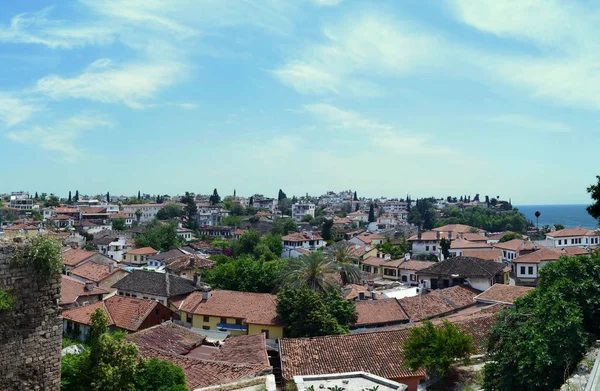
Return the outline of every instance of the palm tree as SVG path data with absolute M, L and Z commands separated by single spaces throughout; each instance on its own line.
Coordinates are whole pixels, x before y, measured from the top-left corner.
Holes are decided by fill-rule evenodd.
M 534 215 L 535 215 L 536 219 L 536 230 L 539 230 L 538 226 L 539 224 L 539 218 L 541 214 L 539 211 L 536 211 Z
M 326 253 L 329 259 L 337 266 L 342 282 L 344 285 L 352 283 L 356 283 L 360 281 L 359 258 L 351 252 L 352 244 L 345 242 L 339 242 L 327 249 Z
M 317 251 L 290 260 L 287 265 L 282 274 L 282 284 L 288 284 L 293 288 L 298 288 L 305 284 L 311 289 L 324 293 L 339 286 L 336 275 L 339 274 L 344 284 L 358 281 L 360 277 L 360 271 L 356 265 L 349 263 L 338 263 L 334 260 L 327 257 L 322 251 Z

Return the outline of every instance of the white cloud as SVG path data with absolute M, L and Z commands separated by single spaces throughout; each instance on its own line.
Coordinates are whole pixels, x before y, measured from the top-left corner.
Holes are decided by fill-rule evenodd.
M 123 103 L 133 108 L 144 108 L 143 101 L 152 98 L 160 91 L 176 83 L 181 79 L 186 68 L 183 63 L 173 62 L 165 62 L 163 63 L 130 63 L 117 68 L 106 66 L 101 68 L 93 67 L 88 69 L 76 77 L 64 78 L 57 75 L 50 75 L 38 80 L 35 91 L 46 95 L 57 100 L 69 98 L 81 98 L 106 103 Z
M 313 2 L 314 3 L 319 6 L 335 6 L 339 5 L 342 1 L 343 0 L 312 0 Z
M 183 109 L 190 110 L 194 110 L 198 108 L 198 105 L 194 103 L 179 103 L 178 106 Z
M 356 95 L 371 95 L 380 94 L 376 85 L 366 78 L 391 77 L 412 73 L 438 66 L 439 60 L 447 55 L 450 48 L 433 35 L 426 32 L 414 24 L 405 21 L 399 22 L 383 15 L 368 14 L 346 18 L 342 23 L 323 29 L 325 43 L 309 45 L 295 58 L 273 72 L 280 81 L 304 94 L 315 94 L 340 93 Z
M 499 123 L 525 129 L 536 130 L 541 132 L 560 133 L 572 132 L 572 127 L 561 122 L 547 120 L 528 116 L 511 114 L 481 117 L 476 117 L 487 122 L 495 123 Z
M 35 145 L 45 150 L 59 153 L 62 157 L 64 161 L 73 163 L 79 160 L 83 155 L 83 149 L 75 144 L 83 132 L 91 130 L 100 127 L 112 127 L 113 123 L 105 119 L 83 114 L 77 115 L 56 123 L 52 126 L 34 126 L 29 130 L 9 132 L 6 136 L 11 140 L 19 143 Z
M 29 119 L 35 112 L 40 110 L 39 106 L 23 101 L 23 100 L 4 93 L 0 93 L 0 120 L 10 127 L 16 125 Z

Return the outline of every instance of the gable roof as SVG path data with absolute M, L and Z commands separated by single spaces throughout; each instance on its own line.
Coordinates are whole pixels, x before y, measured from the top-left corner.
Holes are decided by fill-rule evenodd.
M 566 256 L 567 253 L 561 254 L 560 250 L 558 250 L 547 248 L 540 248 L 539 250 L 529 253 L 525 254 L 513 259 L 513 263 L 533 263 L 538 264 L 541 262 L 550 261 L 554 261 L 558 260 L 562 256 Z
M 359 235 L 358 235 L 353 238 L 355 238 L 366 244 L 371 244 L 373 240 L 383 240 L 387 239 L 383 236 L 378 234 L 372 233 L 367 233 Z
M 88 296 L 106 294 L 110 292 L 97 286 L 93 286 L 91 290 L 85 290 L 85 283 L 66 275 L 61 275 L 61 295 L 59 305 L 65 305 L 73 303 L 80 297 L 84 296 Z
M 481 277 L 492 278 L 502 273 L 505 266 L 503 263 L 496 262 L 492 262 L 477 258 L 462 256 L 456 256 L 436 263 L 431 267 L 418 271 L 417 274 L 437 275 L 440 276 L 458 275 L 462 278 L 475 277 Z
M 530 250 L 534 250 L 538 247 L 532 242 L 528 240 L 518 239 L 513 239 L 503 243 L 500 242 L 493 244 L 493 247 L 511 251 Z
M 71 274 L 81 277 L 89 281 L 100 282 L 112 275 L 118 272 L 129 274 L 126 270 L 113 266 L 112 273 L 109 265 L 97 263 L 91 261 L 75 268 L 71 272 Z
M 482 293 L 475 297 L 475 301 L 482 303 L 490 303 L 513 304 L 515 299 L 523 297 L 530 291 L 534 289 L 533 287 L 513 286 L 502 284 L 495 284 Z
M 446 225 L 436 228 L 432 229 L 435 231 L 445 232 L 462 233 L 471 233 L 472 230 L 475 230 L 480 233 L 485 233 L 486 231 L 482 229 L 462 224 L 448 224 L 450 225 Z
M 169 321 L 128 335 L 124 338 L 134 343 L 140 348 L 153 348 L 160 349 L 168 353 L 174 354 L 185 355 L 202 344 L 206 337 L 192 330 Z
M 82 262 L 94 256 L 100 254 L 97 252 L 89 251 L 78 249 L 70 249 L 62 253 L 63 263 L 68 266 L 76 266 Z
M 545 235 L 548 237 L 557 238 L 567 237 L 582 236 L 595 236 L 599 235 L 598 231 L 586 229 L 587 228 L 567 228 L 553 232 L 549 232 Z
M 155 254 L 159 252 L 151 247 L 141 247 L 143 248 L 138 248 L 127 251 L 125 254 L 140 255 L 142 255 Z
M 320 234 L 316 233 L 311 233 L 311 236 L 304 232 L 294 232 L 289 234 L 282 237 L 282 241 L 299 242 L 315 240 L 323 240 L 323 239 Z
M 473 241 L 461 239 L 452 240 L 450 247 L 450 249 L 493 249 L 492 245 L 487 243 L 487 238 L 483 237 L 484 241 Z
M 131 331 L 136 331 L 141 325 L 148 315 L 158 306 L 163 305 L 154 300 L 149 300 L 119 296 L 112 296 L 106 300 L 86 306 L 63 311 L 63 318 L 80 324 L 91 325 L 91 316 L 96 309 L 100 308 L 104 310 L 108 318 L 108 325 L 117 327 Z
M 489 261 L 497 261 L 504 256 L 503 255 L 502 250 L 493 248 L 491 249 L 470 249 L 462 251 L 462 255 L 467 257 L 471 257 L 483 259 Z
M 361 300 L 356 302 L 357 321 L 355 322 L 354 326 L 365 326 L 379 324 L 393 323 L 408 322 L 409 318 L 399 305 L 396 299 L 378 299 L 376 300 Z
M 403 270 L 411 270 L 418 271 L 429 267 L 434 265 L 437 262 L 427 261 L 410 260 L 402 262 L 398 265 L 398 269 Z
M 116 283 L 111 287 L 121 290 L 136 292 L 156 296 L 161 296 L 169 298 L 193 292 L 201 288 L 196 286 L 192 280 L 166 273 L 153 272 L 141 270 L 134 270 L 134 271 Z
M 283 325 L 278 318 L 276 310 L 276 296 L 271 294 L 242 292 L 223 290 L 214 290 L 210 292 L 209 300 L 203 300 L 202 293 L 198 292 L 193 293 L 188 296 L 181 305 L 180 310 L 189 313 L 219 317 L 227 317 L 231 318 L 242 319 L 248 324 L 254 324 L 280 326 Z
M 398 300 L 402 308 L 408 316 L 411 322 L 443 316 L 455 311 L 474 305 L 474 297 L 480 292 L 463 286 L 455 286 L 449 288 L 434 290 L 427 294 L 418 296 L 403 298 Z

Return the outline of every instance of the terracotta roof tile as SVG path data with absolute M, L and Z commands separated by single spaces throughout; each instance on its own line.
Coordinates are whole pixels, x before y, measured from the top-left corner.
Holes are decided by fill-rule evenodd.
M 487 232 L 485 230 L 466 225 L 460 224 L 449 224 L 451 225 L 447 225 L 436 228 L 434 228 L 434 231 L 446 232 L 461 233 L 470 233 L 471 230 L 476 229 L 479 233 L 483 233 Z M 456 234 L 452 236 L 456 237 Z
M 460 309 L 466 308 L 475 304 L 474 297 L 479 293 L 474 290 L 461 286 L 457 286 L 449 288 L 441 289 L 432 291 L 428 294 L 400 299 L 398 301 L 412 322 L 416 321 L 442 316 Z
M 494 284 L 494 285 L 482 293 L 475 297 L 475 300 L 479 302 L 488 303 L 493 302 L 491 303 L 513 304 L 515 299 L 520 298 L 524 296 L 530 291 L 535 288 L 529 287 L 517 286 L 513 286 L 502 284 Z
M 503 257 L 502 250 L 498 249 L 493 249 L 488 250 L 482 249 L 473 249 L 461 251 L 463 256 L 476 258 L 483 259 L 489 261 L 497 261 Z
M 518 239 L 513 239 L 503 243 L 497 243 L 493 244 L 494 247 L 506 250 L 514 251 L 527 250 L 533 250 L 537 249 L 536 244 L 528 240 Z
M 168 353 L 181 355 L 185 355 L 195 348 L 203 343 L 205 336 L 191 330 L 168 321 L 152 327 L 130 334 L 125 337 L 128 341 L 134 342 L 140 348 L 153 348 L 160 349 Z
M 77 249 L 70 249 L 62 253 L 63 261 L 65 265 L 74 267 L 91 257 L 100 253 L 96 252 Z
M 81 277 L 89 281 L 98 282 L 102 281 L 111 275 L 120 271 L 125 274 L 129 273 L 125 270 L 114 266 L 111 273 L 109 265 L 96 263 L 92 261 L 84 264 L 75 268 L 71 272 L 71 274 Z
M 435 263 L 436 262 L 426 261 L 408 260 L 410 261 L 405 261 L 400 264 L 399 264 L 398 268 L 402 270 L 411 270 L 418 271 L 429 267 L 434 265 Z
M 484 236 L 484 241 L 471 241 L 462 239 L 452 240 L 450 248 L 453 249 L 493 249 L 492 245 L 487 243 L 487 242 Z
M 159 252 L 151 247 L 143 247 L 141 248 L 133 249 L 126 252 L 126 254 L 139 255 L 152 255 L 157 253 Z
M 553 232 L 550 232 L 545 235 L 548 237 L 559 238 L 563 237 L 584 236 L 596 236 L 600 235 L 598 231 L 586 229 L 587 228 L 567 228 Z
M 554 261 L 558 260 L 561 256 L 566 255 L 552 249 L 546 248 L 541 248 L 541 249 L 518 257 L 513 259 L 513 263 L 534 263 L 538 264 L 545 261 Z
M 221 347 L 210 356 L 211 360 L 219 361 L 261 365 L 267 367 L 270 365 L 266 347 L 266 337 L 264 333 L 259 334 L 233 337 L 226 338 Z
M 299 242 L 315 240 L 323 240 L 323 239 L 320 234 L 316 233 L 312 233 L 310 237 L 308 234 L 303 232 L 294 232 L 289 234 L 282 237 L 282 240 L 287 241 L 295 242 Z
M 354 326 L 364 326 L 380 324 L 408 322 L 409 318 L 399 305 L 396 299 L 380 299 L 376 300 L 363 300 L 356 302 L 356 310 L 358 318 Z
M 222 290 L 212 290 L 209 300 L 202 300 L 202 292 L 195 292 L 189 295 L 181 307 L 181 311 L 202 315 L 243 319 L 248 324 L 273 325 L 282 325 L 277 316 L 276 307 L 276 296 L 271 294 L 242 292 Z
M 87 296 L 106 294 L 109 293 L 108 291 L 99 287 L 95 286 L 89 291 L 85 289 L 85 283 L 65 275 L 61 275 L 61 292 L 60 305 L 65 305 L 73 303 L 77 300 L 78 297 Z

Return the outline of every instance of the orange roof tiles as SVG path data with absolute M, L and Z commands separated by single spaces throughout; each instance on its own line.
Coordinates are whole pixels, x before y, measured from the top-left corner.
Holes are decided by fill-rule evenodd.
M 127 335 L 125 339 L 134 343 L 140 348 L 156 348 L 172 354 L 186 355 L 195 348 L 201 345 L 205 339 L 204 336 L 196 332 L 168 321 L 135 333 Z
M 367 244 L 371 244 L 373 240 L 383 240 L 387 239 L 383 236 L 378 234 L 361 234 L 354 237 L 360 240 L 364 243 Z
M 472 257 L 492 261 L 497 261 L 503 257 L 503 252 L 499 249 L 492 249 L 494 248 L 488 250 L 484 249 L 471 249 L 462 251 L 462 255 L 468 257 Z
M 586 229 L 587 228 L 567 228 L 553 232 L 550 232 L 546 234 L 547 237 L 558 238 L 566 237 L 583 236 L 596 236 L 600 235 L 598 231 Z
M 65 305 L 73 303 L 77 300 L 78 297 L 85 296 L 99 295 L 108 293 L 108 291 L 99 287 L 95 286 L 89 291 L 85 289 L 85 283 L 65 275 L 61 275 L 61 292 L 60 305 Z
M 427 261 L 408 260 L 398 265 L 398 268 L 402 270 L 414 270 L 416 271 L 424 269 L 429 267 L 436 263 L 435 262 Z
M 558 260 L 561 256 L 567 254 L 560 254 L 559 252 L 552 249 L 542 248 L 538 250 L 518 257 L 513 260 L 513 263 L 533 263 L 538 264 L 541 262 L 550 261 L 554 261 Z
M 277 317 L 276 306 L 276 296 L 270 294 L 242 292 L 222 290 L 212 290 L 208 300 L 202 300 L 202 292 L 195 292 L 190 294 L 181 306 L 181 311 L 202 315 L 242 319 L 248 324 L 255 324 L 281 326 L 282 324 Z
M 446 232 L 461 233 L 471 233 L 472 230 L 477 230 L 477 232 L 481 233 L 485 233 L 486 231 L 485 230 L 466 225 L 462 224 L 449 224 L 451 225 L 447 225 L 436 228 L 434 228 L 434 231 Z M 455 236 L 457 235 L 452 235 Z
M 141 248 L 133 249 L 126 252 L 126 254 L 139 255 L 152 255 L 157 253 L 159 252 L 151 247 L 143 247 Z
M 511 251 L 530 250 L 534 250 L 538 247 L 532 242 L 528 240 L 518 239 L 513 239 L 503 243 L 497 243 L 493 244 L 493 247 Z
M 84 264 L 75 268 L 71 272 L 71 274 L 84 278 L 89 281 L 98 282 L 102 281 L 111 275 L 119 271 L 125 272 L 125 274 L 129 273 L 123 269 L 118 268 L 113 266 L 112 273 L 109 265 L 92 262 L 88 262 Z
M 475 304 L 473 299 L 478 293 L 471 289 L 461 286 L 456 286 L 449 288 L 434 290 L 427 294 L 423 295 L 405 298 L 398 300 L 401 306 L 408 316 L 411 321 L 416 321 L 429 318 L 438 317 Z
M 484 237 L 484 241 L 475 241 L 477 242 L 466 240 L 461 239 L 453 240 L 451 243 L 450 248 L 453 249 L 492 249 L 492 245 L 487 243 Z
M 517 286 L 511 286 L 503 284 L 494 284 L 494 285 L 482 293 L 475 297 L 475 301 L 486 303 L 494 303 L 513 304 L 515 299 L 520 298 L 524 296 L 530 291 L 535 289 L 531 287 Z
M 301 242 L 315 240 L 323 240 L 323 238 L 317 233 L 312 233 L 310 237 L 309 234 L 302 232 L 294 232 L 289 234 L 282 237 L 283 242 L 284 241 L 295 242 Z
M 82 262 L 95 255 L 100 254 L 97 252 L 89 251 L 78 249 L 70 249 L 62 253 L 63 261 L 65 265 L 70 266 L 76 266 Z
M 379 299 L 377 300 L 363 300 L 356 302 L 356 310 L 358 318 L 354 326 L 364 326 L 380 324 L 388 324 L 393 323 L 408 322 L 409 319 L 406 313 L 401 308 L 396 299 Z

